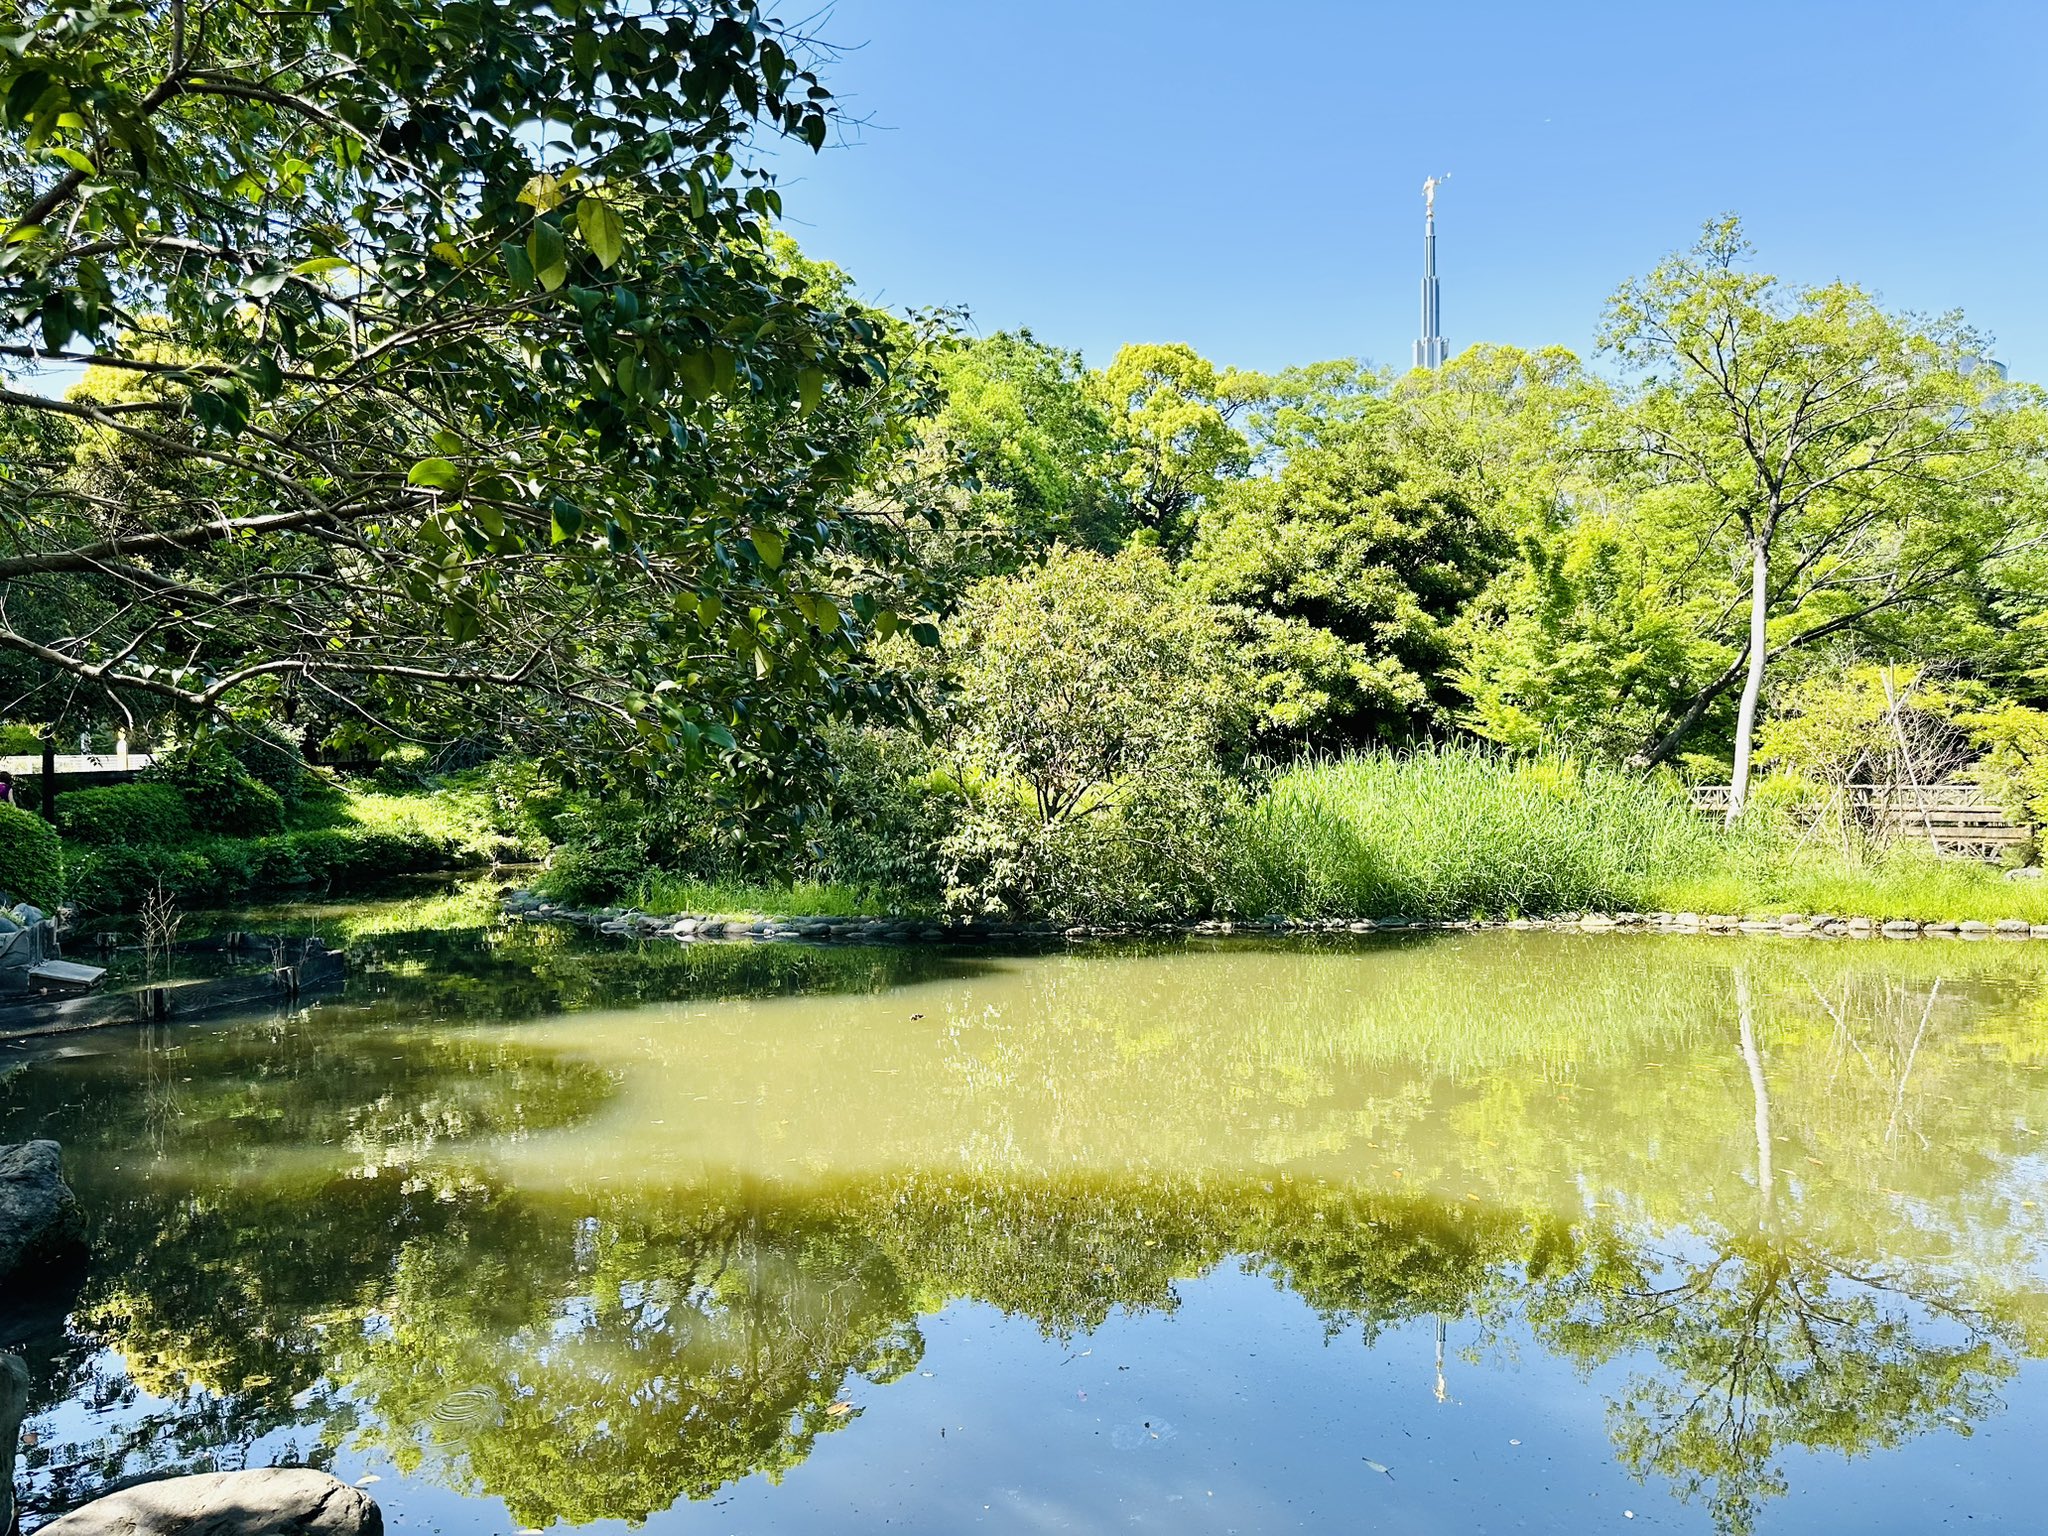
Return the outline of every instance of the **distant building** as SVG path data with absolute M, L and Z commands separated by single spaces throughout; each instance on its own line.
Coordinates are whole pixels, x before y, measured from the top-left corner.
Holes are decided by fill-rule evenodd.
M 1414 344 L 1413 367 L 1434 369 L 1442 366 L 1448 355 L 1447 341 L 1441 333 L 1440 295 L 1436 261 L 1436 239 L 1434 223 L 1434 199 L 1437 187 L 1447 178 L 1432 176 L 1424 182 L 1425 216 L 1424 273 L 1421 286 L 1421 334 Z

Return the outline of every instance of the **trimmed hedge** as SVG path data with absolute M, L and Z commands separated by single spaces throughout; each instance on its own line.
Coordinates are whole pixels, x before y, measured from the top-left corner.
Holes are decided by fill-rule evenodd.
M 191 832 L 191 818 L 184 798 L 168 784 L 138 782 L 77 790 L 58 795 L 55 802 L 56 823 L 64 838 L 77 845 L 170 844 L 185 839 Z
M 63 847 L 55 829 L 36 815 L 9 804 L 0 804 L 0 890 L 5 890 L 14 901 L 26 901 L 43 908 L 52 908 L 59 904 L 65 889 Z

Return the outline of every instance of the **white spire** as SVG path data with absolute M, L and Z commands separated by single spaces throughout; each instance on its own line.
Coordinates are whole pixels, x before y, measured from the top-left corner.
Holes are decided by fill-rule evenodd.
M 1441 317 L 1435 246 L 1434 203 L 1437 190 L 1449 176 L 1431 176 L 1423 184 L 1425 211 L 1424 273 L 1421 288 L 1421 335 L 1414 344 L 1413 366 L 1417 368 L 1438 368 L 1445 362 L 1448 352 L 1447 343 L 1441 332 Z

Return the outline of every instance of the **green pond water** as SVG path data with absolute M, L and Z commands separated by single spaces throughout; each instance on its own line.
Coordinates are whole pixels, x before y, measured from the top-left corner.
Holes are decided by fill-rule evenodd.
M 606 946 L 547 928 L 366 937 L 345 987 L 302 1008 L 0 1051 L 0 1141 L 56 1137 L 93 1230 L 94 1262 L 76 1291 L 0 1300 L 0 1337 L 27 1353 L 38 1383 L 20 1480 L 31 1525 L 135 1474 L 311 1460 L 371 1489 L 395 1529 L 507 1533 L 612 1522 L 678 1532 L 1014 1531 L 2039 1531 L 2048 1505 L 2048 998 L 2041 946 L 1487 933 L 1366 937 L 1333 944 L 1248 940 L 1021 955 L 757 946 Z

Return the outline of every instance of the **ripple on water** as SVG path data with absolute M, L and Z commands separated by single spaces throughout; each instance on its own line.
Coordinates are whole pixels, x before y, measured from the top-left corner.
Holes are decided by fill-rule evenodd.
M 501 1416 L 501 1406 L 497 1394 L 485 1386 L 462 1388 L 450 1393 L 433 1407 L 434 1438 L 444 1441 L 461 1439 L 473 1430 L 498 1424 Z

